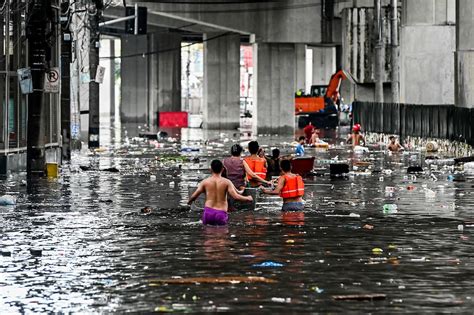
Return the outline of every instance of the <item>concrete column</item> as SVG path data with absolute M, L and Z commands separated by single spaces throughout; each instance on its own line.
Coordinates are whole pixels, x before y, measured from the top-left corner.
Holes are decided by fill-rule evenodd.
M 157 112 L 181 111 L 181 35 L 168 33 L 156 33 L 149 36 L 149 50 L 159 54 L 150 55 L 149 66 L 149 94 L 148 117 L 148 122 L 150 126 L 157 126 Z
M 457 0 L 456 5 L 456 44 L 455 67 L 455 105 L 462 107 L 474 108 L 474 32 L 474 2 L 471 0 Z
M 296 76 L 294 92 L 295 90 L 295 92 L 300 89 L 301 89 L 305 90 L 306 82 L 306 45 L 304 44 L 295 44 L 296 57 L 295 78 Z M 308 92 L 310 91 L 305 91 Z
M 240 125 L 240 91 L 239 87 L 240 77 L 240 35 L 236 34 L 213 34 L 205 34 L 204 51 L 204 89 L 203 118 L 204 128 L 213 129 L 237 129 Z
M 432 105 L 453 104 L 455 100 L 455 58 L 453 52 L 456 51 L 455 30 L 450 12 L 454 9 L 455 4 L 454 0 L 404 0 L 402 4 L 402 24 L 400 38 L 400 103 L 406 103 Z
M 100 65 L 105 67 L 105 73 L 103 81 L 100 85 L 100 115 L 105 121 L 110 122 L 113 117 L 112 112 L 114 108 L 114 74 L 115 76 L 114 70 L 115 60 L 111 58 L 107 58 L 105 59 L 100 59 Z M 100 57 L 105 57 L 114 56 L 114 42 L 113 38 L 108 40 L 102 40 L 101 42 Z
M 294 92 L 293 88 L 295 83 L 295 60 L 296 50 L 294 44 L 257 43 L 254 47 L 254 67 L 256 74 L 256 78 L 254 79 L 256 96 L 254 97 L 257 115 L 256 120 L 257 134 L 263 134 L 274 133 L 290 135 L 294 133 Z
M 127 124 L 146 124 L 148 120 L 148 56 L 142 56 L 143 52 L 148 51 L 148 40 L 146 35 L 128 35 L 121 38 L 121 53 L 122 57 L 121 64 L 121 107 L 120 111 L 121 122 Z
M 375 10 L 374 15 L 375 33 L 374 31 L 375 39 L 374 43 L 375 47 L 374 79 L 375 83 L 375 102 L 383 102 L 384 100 L 383 86 L 384 68 L 384 53 L 383 30 L 383 25 L 381 9 L 381 0 L 374 0 L 374 6 Z
M 312 85 L 328 85 L 331 77 L 336 71 L 336 64 L 335 47 L 312 47 L 313 53 L 313 74 Z

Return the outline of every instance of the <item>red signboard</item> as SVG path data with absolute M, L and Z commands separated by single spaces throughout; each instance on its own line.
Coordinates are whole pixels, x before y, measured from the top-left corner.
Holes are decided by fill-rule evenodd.
M 187 128 L 188 126 L 188 113 L 186 112 L 159 112 L 158 117 L 159 115 L 159 127 L 176 128 Z

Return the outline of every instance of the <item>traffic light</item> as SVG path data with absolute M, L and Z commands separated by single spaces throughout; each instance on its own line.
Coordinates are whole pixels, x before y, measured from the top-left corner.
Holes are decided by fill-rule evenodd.
M 137 34 L 146 34 L 147 32 L 147 8 L 145 7 L 138 7 L 138 30 Z M 126 21 L 125 30 L 125 32 L 131 34 L 135 34 L 135 21 L 136 20 L 133 19 Z M 131 16 L 135 15 L 135 7 L 133 6 L 127 6 L 126 9 L 126 16 Z

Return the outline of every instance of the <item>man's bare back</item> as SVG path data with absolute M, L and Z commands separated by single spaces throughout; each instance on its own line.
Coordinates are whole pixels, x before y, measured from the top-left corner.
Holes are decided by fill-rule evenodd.
M 188 200 L 188 204 L 191 205 L 199 196 L 202 192 L 206 194 L 206 198 L 202 221 L 206 225 L 226 225 L 228 221 L 228 217 L 227 210 L 228 212 L 227 193 L 236 200 L 252 202 L 252 196 L 243 196 L 238 193 L 230 180 L 222 177 L 222 173 L 225 168 L 220 160 L 213 160 L 211 163 L 211 176 L 201 182 L 196 190 Z
M 205 193 L 206 195 L 205 207 L 213 208 L 217 210 L 228 211 L 227 194 L 229 194 L 234 200 L 247 201 L 252 201 L 252 196 L 243 196 L 238 193 L 231 181 L 223 177 L 219 174 L 215 174 L 213 173 L 210 177 L 202 181 L 199 185 L 197 189 L 190 198 L 188 204 L 192 203 L 201 193 Z
M 222 210 L 227 211 L 228 207 L 227 198 L 227 194 L 231 186 L 235 189 L 229 179 L 215 176 L 211 176 L 203 181 L 202 184 L 206 194 L 205 206 L 218 210 Z

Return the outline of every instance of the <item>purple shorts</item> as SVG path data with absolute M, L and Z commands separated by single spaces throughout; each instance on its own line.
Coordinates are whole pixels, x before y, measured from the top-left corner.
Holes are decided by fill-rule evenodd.
M 225 211 L 221 210 L 217 210 L 209 207 L 205 207 L 204 210 L 202 218 L 202 223 L 205 225 L 216 225 L 220 226 L 223 225 L 227 225 L 228 221 L 228 213 Z

